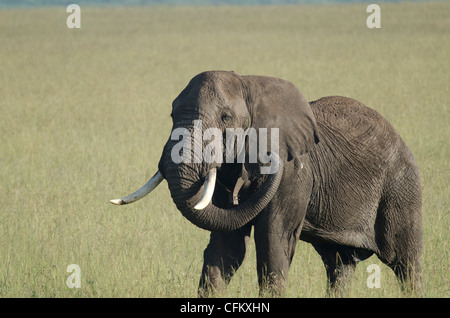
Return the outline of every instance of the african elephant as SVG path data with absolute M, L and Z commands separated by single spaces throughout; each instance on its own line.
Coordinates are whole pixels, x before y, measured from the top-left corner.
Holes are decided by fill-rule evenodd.
M 422 228 L 421 211 L 421 187 L 418 168 L 413 156 L 397 132 L 379 113 L 350 98 L 336 96 L 326 97 L 309 103 L 298 89 L 289 81 L 265 76 L 242 76 L 234 72 L 220 71 L 208 71 L 195 76 L 172 103 L 173 134 L 178 127 L 188 134 L 199 133 L 197 123 L 202 122 L 201 132 L 213 127 L 222 134 L 214 139 L 225 144 L 225 134 L 229 128 L 240 128 L 244 131 L 254 130 L 258 136 L 272 128 L 277 128 L 278 139 L 270 141 L 266 153 L 274 154 L 272 163 L 278 168 L 272 173 L 260 173 L 266 165 L 260 156 L 251 163 L 249 149 L 250 137 L 240 145 L 236 143 L 234 159 L 243 152 L 246 159 L 229 161 L 221 160 L 207 162 L 201 154 L 208 141 L 197 142 L 190 137 L 185 145 L 194 145 L 180 151 L 180 138 L 169 138 L 163 150 L 156 174 L 144 187 L 123 199 L 111 200 L 115 205 L 131 203 L 147 194 L 163 180 L 167 180 L 172 199 L 183 215 L 198 227 L 211 231 L 210 241 L 204 252 L 204 262 L 198 292 L 201 297 L 224 288 L 244 260 L 252 226 L 256 249 L 258 279 L 261 293 L 271 292 L 274 296 L 283 292 L 298 239 L 311 243 L 323 260 L 328 278 L 328 291 L 333 294 L 341 290 L 359 262 L 375 253 L 379 259 L 393 269 L 403 287 L 418 291 L 421 283 Z M 174 154 L 182 154 L 195 160 L 174 161 Z

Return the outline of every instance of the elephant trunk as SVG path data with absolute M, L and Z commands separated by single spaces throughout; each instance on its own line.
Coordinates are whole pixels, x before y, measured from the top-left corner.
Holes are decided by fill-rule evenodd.
M 276 164 L 280 164 L 277 173 L 268 176 L 267 180 L 263 184 L 253 195 L 239 205 L 231 208 L 225 209 L 217 207 L 211 201 L 207 206 L 202 209 L 198 209 L 197 203 L 200 199 L 204 185 L 204 178 L 197 174 L 193 174 L 193 169 L 191 165 L 170 163 L 165 165 L 163 173 L 168 183 L 169 189 L 173 200 L 180 212 L 192 223 L 201 228 L 211 231 L 230 231 L 238 229 L 246 224 L 259 214 L 267 205 L 272 199 L 274 195 L 277 191 L 283 174 L 283 164 L 276 155 Z M 186 177 L 195 175 L 195 178 Z
M 218 207 L 211 200 L 213 188 L 205 191 L 205 178 L 211 183 L 215 183 L 215 178 L 211 177 L 220 165 L 216 163 L 207 163 L 203 161 L 196 163 L 175 163 L 171 158 L 173 147 L 178 142 L 170 140 L 165 145 L 161 159 L 158 166 L 159 170 L 149 182 L 136 192 L 122 199 L 111 200 L 111 203 L 121 205 L 131 203 L 145 196 L 159 184 L 163 179 L 167 180 L 171 196 L 179 211 L 191 222 L 198 227 L 211 231 L 232 231 L 242 227 L 258 215 L 272 199 L 277 191 L 283 175 L 283 164 L 276 153 L 272 154 L 273 161 L 272 165 L 278 165 L 277 173 L 268 176 L 256 192 L 240 204 L 226 209 Z M 202 196 L 203 191 L 207 194 Z

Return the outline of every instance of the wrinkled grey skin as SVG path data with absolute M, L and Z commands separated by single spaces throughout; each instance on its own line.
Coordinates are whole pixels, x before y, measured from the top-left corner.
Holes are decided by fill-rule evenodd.
M 275 295 L 282 293 L 298 239 L 312 244 L 323 260 L 328 278 L 328 289 L 331 294 L 341 290 L 359 262 L 376 253 L 380 260 L 392 268 L 404 288 L 419 290 L 420 282 L 422 245 L 421 190 L 418 167 L 410 151 L 392 126 L 377 112 L 352 99 L 343 97 L 325 97 L 309 103 L 294 85 L 282 79 L 259 76 L 242 76 L 233 72 L 211 71 L 196 75 L 174 101 L 172 106 L 173 128 L 180 127 L 192 129 L 194 120 L 203 119 L 203 128 L 218 127 L 225 133 L 225 127 L 279 128 L 279 144 L 280 168 L 275 175 L 261 175 L 257 164 L 176 164 L 171 161 L 170 152 L 176 141 L 168 140 L 158 166 L 167 181 L 173 200 L 184 216 L 197 226 L 211 231 L 210 242 L 204 252 L 204 263 L 199 286 L 199 296 L 207 296 L 225 286 L 244 260 L 251 230 L 254 226 L 258 276 L 261 293 L 269 292 Z M 212 204 L 198 212 L 193 207 L 199 198 L 206 175 L 213 166 L 219 170 Z M 233 205 L 230 194 L 240 176 L 244 184 L 240 191 L 239 205 Z

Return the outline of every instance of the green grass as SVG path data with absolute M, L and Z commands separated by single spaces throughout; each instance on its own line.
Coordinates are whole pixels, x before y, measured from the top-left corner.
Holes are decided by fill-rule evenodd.
M 66 28 L 66 8 L 0 11 L 0 164 L 0 297 L 195 297 L 204 249 L 210 234 L 193 226 L 175 209 L 165 183 L 144 199 L 126 207 L 113 207 L 108 200 L 137 189 L 154 173 L 164 144 L 170 134 L 170 103 L 194 75 L 204 70 L 217 69 L 234 70 L 239 73 L 277 76 L 294 82 L 310 101 L 328 95 L 350 96 L 381 112 L 396 128 L 417 158 L 422 173 L 424 236 L 423 274 L 426 297 L 449 297 L 449 169 L 450 35 L 449 4 L 427 3 L 381 5 L 382 29 L 371 30 L 366 27 L 366 5 L 287 6 L 283 7 L 190 7 L 82 8 L 82 29 Z M 308 243 L 300 242 L 292 264 L 287 292 L 288 297 L 325 297 L 325 272 L 320 258 Z M 393 272 L 373 256 L 358 266 L 350 291 L 352 297 L 402 297 Z M 223 296 L 255 298 L 258 294 L 254 245 L 251 241 L 248 257 Z M 366 288 L 366 267 L 371 263 L 381 264 L 381 289 Z M 66 284 L 68 264 L 79 264 L 82 283 L 81 289 L 69 289 Z

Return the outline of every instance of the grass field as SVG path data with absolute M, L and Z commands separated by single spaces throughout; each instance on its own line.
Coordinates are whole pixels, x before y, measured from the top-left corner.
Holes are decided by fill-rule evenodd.
M 195 227 L 182 217 L 172 202 L 165 182 L 148 197 L 129 206 L 115 207 L 108 200 L 137 189 L 153 174 L 171 127 L 170 112 L 171 102 L 195 74 L 212 69 L 233 70 L 241 74 L 256 74 L 280 77 L 294 82 L 310 101 L 329 95 L 342 95 L 352 97 L 381 112 L 394 126 L 409 146 L 420 166 L 423 185 L 424 252 L 423 259 L 424 290 L 427 297 L 450 297 L 449 267 L 450 101 L 450 4 L 428 3 L 381 4 L 381 29 L 367 29 L 366 4 L 270 7 L 200 7 L 81 8 L 81 29 L 67 29 L 65 7 L 41 9 L 0 11 L 0 165 L 0 297 L 195 297 L 202 264 L 202 253 L 209 239 L 209 233 Z M 320 258 L 309 244 L 300 241 L 293 261 L 286 297 L 325 297 L 325 272 Z M 402 297 L 393 272 L 374 257 L 359 264 L 348 297 Z M 254 243 L 250 242 L 249 255 L 223 296 L 230 297 L 258 297 Z M 381 289 L 367 289 L 367 266 L 373 263 L 381 266 Z M 68 264 L 79 264 L 81 271 L 81 288 L 67 288 Z

